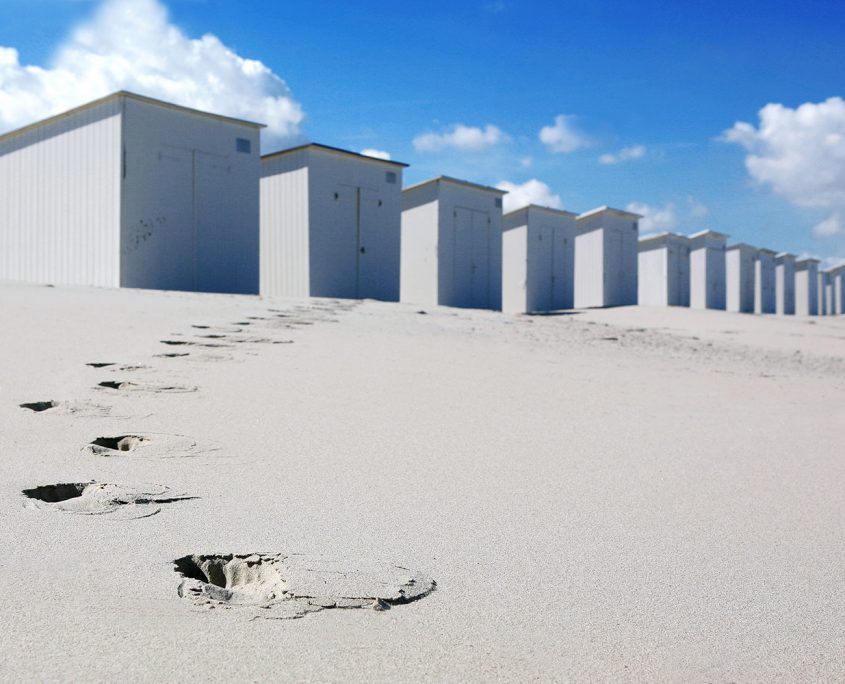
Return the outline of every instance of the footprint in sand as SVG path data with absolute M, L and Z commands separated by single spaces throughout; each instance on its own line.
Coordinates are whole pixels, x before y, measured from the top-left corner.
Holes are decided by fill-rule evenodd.
M 103 417 L 108 416 L 111 412 L 111 407 L 85 402 L 78 402 L 47 400 L 19 404 L 20 408 L 36 413 L 43 413 L 47 415 L 72 415 L 82 417 Z
M 165 458 L 180 458 L 193 457 L 217 451 L 217 447 L 201 446 L 194 440 L 187 436 L 171 434 L 138 432 L 98 437 L 83 447 L 83 451 L 91 455 L 103 457 L 115 457 L 128 456 L 160 459 Z
M 309 613 L 331 608 L 368 608 L 385 611 L 394 605 L 409 603 L 424 597 L 435 589 L 436 582 L 423 574 L 383 561 L 342 561 L 319 556 L 276 553 L 255 553 L 251 554 L 218 554 L 185 556 L 174 561 L 176 571 L 183 578 L 178 587 L 178 595 L 196 605 L 208 608 L 218 607 L 239 609 L 253 618 L 288 619 L 301 617 Z
M 100 389 L 124 392 L 168 393 L 185 393 L 196 392 L 198 388 L 195 386 L 177 384 L 155 383 L 140 382 L 120 380 L 114 381 L 106 381 L 98 383 L 97 388 Z
M 136 519 L 149 517 L 160 512 L 162 505 L 199 498 L 182 494 L 174 494 L 168 487 L 161 485 L 145 485 L 137 487 L 93 482 L 63 483 L 35 487 L 22 492 L 26 498 L 25 506 L 34 509 L 85 515 L 101 515 L 110 514 L 112 519 Z

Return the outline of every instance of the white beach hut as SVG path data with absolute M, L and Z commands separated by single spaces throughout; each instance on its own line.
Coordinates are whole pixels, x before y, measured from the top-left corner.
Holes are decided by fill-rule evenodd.
M 758 314 L 772 314 L 776 312 L 776 294 L 775 261 L 776 253 L 772 250 L 761 248 L 756 251 L 754 262 L 754 312 Z
M 641 215 L 604 206 L 579 215 L 576 222 L 574 307 L 581 308 L 621 306 L 636 304 L 638 293 L 638 223 Z
M 726 306 L 726 274 L 725 247 L 728 235 L 714 231 L 706 230 L 694 234 L 689 237 L 690 243 L 690 307 L 700 309 L 715 309 L 724 310 Z
M 825 273 L 825 296 L 824 300 L 825 306 L 825 311 L 826 315 L 835 315 L 836 307 L 835 275 L 833 269 L 828 269 Z
M 443 176 L 405 188 L 402 193 L 401 242 L 401 301 L 421 304 L 499 310 L 501 306 L 502 250 L 502 196 L 507 193 L 499 189 Z
M 788 253 L 780 253 L 775 256 L 776 278 L 776 313 L 783 315 L 795 315 L 795 268 L 796 256 Z
M 638 304 L 648 306 L 689 306 L 689 239 L 685 236 L 667 232 L 645 237 L 639 239 L 638 272 Z
M 832 292 L 832 288 L 830 284 L 830 273 L 819 269 L 817 273 L 817 314 L 820 316 L 825 316 L 830 314 L 828 303 Z
M 120 92 L 0 137 L 0 279 L 25 282 L 241 293 L 257 293 L 259 272 L 259 170 L 260 125 L 190 109 L 126 92 Z
M 755 308 L 755 266 L 758 249 L 743 242 L 727 247 L 725 254 L 726 274 L 726 310 L 732 312 L 753 313 Z
M 261 160 L 261 294 L 275 296 L 361 298 L 395 301 L 399 299 L 400 235 L 402 171 L 408 165 L 319 144 L 311 143 L 264 156 Z
M 806 258 L 795 261 L 795 315 L 810 316 L 818 314 L 818 259 Z
M 530 205 L 503 215 L 502 254 L 502 310 L 509 312 L 538 312 L 571 309 L 574 304 L 573 296 L 574 282 L 574 247 L 576 227 L 576 214 L 570 212 L 534 205 Z
M 832 292 L 832 305 L 831 310 L 834 315 L 840 315 L 845 313 L 845 266 L 840 266 L 831 270 Z

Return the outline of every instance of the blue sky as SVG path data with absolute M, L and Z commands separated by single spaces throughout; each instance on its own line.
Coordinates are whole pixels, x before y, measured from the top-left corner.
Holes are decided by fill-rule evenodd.
M 526 198 L 556 201 L 569 210 L 582 211 L 603 204 L 644 209 L 652 226 L 685 232 L 708 227 L 729 233 L 734 239 L 780 250 L 845 258 L 845 187 L 845 141 L 845 117 L 837 103 L 820 107 L 829 98 L 845 97 L 845 3 L 832 1 L 778 2 L 616 2 L 592 0 L 561 2 L 470 1 L 438 2 L 300 3 L 221 0 L 160 0 L 169 11 L 169 21 L 191 40 L 210 32 L 235 54 L 261 62 L 287 83 L 286 97 L 298 104 L 303 118 L 293 124 L 298 137 L 357 150 L 375 148 L 409 164 L 406 183 L 445 173 L 488 184 L 539 182 L 548 186 L 548 193 L 526 185 Z M 18 50 L 18 66 L 39 65 L 50 69 L 73 27 L 87 23 L 103 3 L 84 0 L 4 0 L 0 5 L 0 45 Z M 758 112 L 767 104 L 782 104 L 785 110 L 771 111 L 770 130 L 763 136 Z M 720 137 L 740 120 L 754 127 L 725 140 Z M 156 0 L 110 0 L 125 7 L 136 1 L 144 14 Z M 754 170 L 745 167 L 747 155 L 761 158 Z M 134 73 L 129 87 L 144 80 Z M 549 127 L 545 144 L 538 134 Z M 0 63 L 0 94 L 4 86 Z

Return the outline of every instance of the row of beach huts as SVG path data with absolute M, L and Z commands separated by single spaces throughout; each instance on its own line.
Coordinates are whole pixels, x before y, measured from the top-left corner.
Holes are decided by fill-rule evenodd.
M 719 309 L 741 312 L 810 315 L 844 313 L 845 267 L 820 272 L 817 261 L 740 244 L 727 246 L 727 235 L 707 230 L 687 237 L 671 233 L 639 238 L 639 215 L 605 206 L 582 214 L 531 205 L 503 215 L 503 190 L 443 176 L 404 188 L 404 164 L 318 144 L 308 144 L 260 156 L 260 124 L 195 110 L 126 92 L 121 92 L 0 136 L 0 281 L 254 294 L 272 296 L 361 298 L 522 312 L 637 304 Z

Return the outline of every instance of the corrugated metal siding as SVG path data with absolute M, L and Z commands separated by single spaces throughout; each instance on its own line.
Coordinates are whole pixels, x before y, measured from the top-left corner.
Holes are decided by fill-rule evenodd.
M 306 165 L 307 151 L 262 160 L 261 196 L 261 281 L 260 290 L 262 295 L 277 296 L 308 297 L 310 293 L 309 258 L 309 199 L 308 170 Z
M 127 98 L 125 102 L 124 133 L 126 178 L 124 182 L 121 249 L 121 285 L 129 287 L 251 294 L 257 293 L 259 285 L 259 132 L 254 127 Z M 250 150 L 240 152 L 239 145 Z
M 376 299 L 386 301 L 398 301 L 400 286 L 401 185 L 402 179 L 401 167 L 389 165 L 374 159 L 349 156 L 314 148 L 309 151 L 309 198 L 310 288 L 312 296 Z
M 503 232 L 502 279 L 502 310 L 511 313 L 522 313 L 528 311 L 529 306 L 528 289 L 528 245 L 529 233 L 526 213 L 524 222 L 518 226 L 509 228 Z
M 795 315 L 795 278 L 794 259 L 786 259 L 776 264 L 776 313 L 784 315 Z
M 574 243 L 576 228 L 574 217 L 536 207 L 529 207 L 508 215 L 504 221 L 505 226 L 502 243 L 502 307 L 504 311 L 519 312 L 538 312 L 572 308 L 572 298 L 574 282 Z
M 577 233 L 575 240 L 575 277 L 574 304 L 575 308 L 584 308 L 601 307 L 605 305 L 604 265 L 605 261 L 605 249 L 604 232 L 601 228 Z
M 773 254 L 760 252 L 755 258 L 754 312 L 758 314 L 770 314 L 776 311 L 775 265 Z
M 638 245 L 639 235 L 638 224 L 635 219 L 604 211 L 578 218 L 575 257 L 575 306 L 579 308 L 632 305 L 637 303 L 638 293 Z
M 121 129 L 120 100 L 114 100 L 0 142 L 0 279 L 29 282 L 116 287 L 120 285 L 119 260 L 120 187 L 121 181 Z
M 726 251 L 726 309 L 732 312 L 753 313 L 755 304 L 755 253 L 753 249 L 741 247 Z
M 502 301 L 502 220 L 501 197 L 487 191 L 456 183 L 442 182 L 437 184 L 439 189 L 438 284 L 438 304 L 446 306 L 500 310 Z
M 804 264 L 796 268 L 795 275 L 795 314 L 803 316 L 817 315 L 818 297 L 818 273 L 816 264 Z
M 438 227 L 439 203 L 435 198 L 430 201 L 404 209 L 401 215 L 401 240 L 400 301 L 428 305 L 438 305 L 438 280 L 439 274 L 438 247 Z
M 638 304 L 645 306 L 667 306 L 669 302 L 669 278 L 668 247 L 664 245 L 658 248 L 650 249 L 639 252 L 638 261 Z

